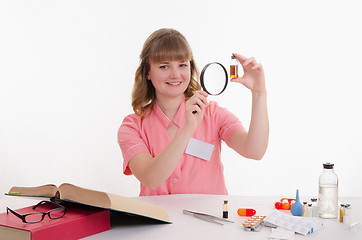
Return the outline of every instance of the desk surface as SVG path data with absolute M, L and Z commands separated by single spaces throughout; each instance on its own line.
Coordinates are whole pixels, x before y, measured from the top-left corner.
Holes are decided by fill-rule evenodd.
M 238 216 L 236 212 L 238 208 L 252 208 L 256 210 L 258 215 L 269 215 L 273 210 L 273 203 L 279 197 L 256 197 L 234 196 L 206 195 L 168 195 L 166 196 L 138 197 L 137 199 L 149 202 L 164 207 L 168 212 L 173 224 L 112 224 L 112 230 L 84 238 L 88 240 L 105 239 L 111 240 L 116 239 L 190 239 L 269 239 L 270 232 L 270 228 L 265 227 L 259 232 L 252 232 L 244 231 L 241 225 L 248 218 Z M 327 239 L 362 239 L 362 228 L 352 232 L 347 229 L 347 225 L 338 222 L 337 219 L 330 220 L 324 219 L 320 219 L 323 224 L 323 228 L 315 233 L 305 236 L 296 234 L 294 239 L 316 239 L 320 240 Z M 225 223 L 223 226 L 207 222 L 182 213 L 183 209 L 194 211 L 202 212 L 222 217 L 222 208 L 224 199 L 229 201 L 229 219 L 235 223 Z M 19 197 L 0 196 L 0 212 L 4 212 L 6 206 L 14 208 L 20 208 L 37 203 L 39 199 Z M 352 223 L 357 222 L 362 223 L 362 198 L 340 198 L 340 202 L 352 204 Z M 301 197 L 301 201 L 310 199 Z

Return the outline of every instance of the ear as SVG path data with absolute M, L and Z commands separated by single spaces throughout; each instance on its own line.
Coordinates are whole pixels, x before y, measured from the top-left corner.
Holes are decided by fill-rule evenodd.
M 146 78 L 147 80 L 151 80 L 150 75 L 148 72 Z

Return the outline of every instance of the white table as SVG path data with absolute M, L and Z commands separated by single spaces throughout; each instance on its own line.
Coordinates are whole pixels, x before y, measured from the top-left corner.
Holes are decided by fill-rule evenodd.
M 265 227 L 259 232 L 252 232 L 244 231 L 241 225 L 248 218 L 238 216 L 236 212 L 238 208 L 252 208 L 256 210 L 258 215 L 268 215 L 274 210 L 273 205 L 274 201 L 280 199 L 280 197 L 257 197 L 235 196 L 209 195 L 169 195 L 165 196 L 139 197 L 137 199 L 149 202 L 164 207 L 168 212 L 173 224 L 112 224 L 111 230 L 85 238 L 89 240 L 104 239 L 110 240 L 115 239 L 170 239 L 174 240 L 181 239 L 223 239 L 227 240 L 232 239 L 269 239 L 270 232 L 270 228 Z M 344 240 L 362 239 L 362 230 L 349 231 L 346 224 L 339 223 L 337 219 L 330 220 L 324 219 L 320 219 L 323 224 L 323 228 L 316 232 L 305 236 L 296 234 L 294 239 L 316 239 L 320 240 L 327 239 L 346 239 Z M 223 226 L 207 222 L 182 213 L 183 209 L 211 214 L 217 216 L 222 217 L 222 208 L 224 200 L 229 200 L 229 219 L 235 223 L 225 223 Z M 4 213 L 6 205 L 13 208 L 19 208 L 31 205 L 37 203 L 39 199 L 19 197 L 0 196 L 0 211 Z M 352 223 L 357 222 L 362 223 L 362 198 L 355 198 L 340 198 L 340 202 L 352 204 Z M 301 201 L 306 201 L 310 199 L 301 197 Z M 283 211 L 290 214 L 290 211 Z

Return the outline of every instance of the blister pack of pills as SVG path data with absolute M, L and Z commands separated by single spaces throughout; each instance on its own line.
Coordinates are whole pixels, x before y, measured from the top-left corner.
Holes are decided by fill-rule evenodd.
M 260 231 L 261 227 L 262 229 L 262 225 L 264 218 L 267 216 L 252 216 L 246 221 L 242 224 L 244 230 L 249 231 Z
M 285 213 L 281 213 L 279 210 L 275 210 L 265 218 L 265 223 L 268 224 L 274 225 L 278 227 L 281 227 L 294 232 L 304 235 L 314 232 L 322 228 L 322 223 L 317 218 L 305 217 L 293 216 Z

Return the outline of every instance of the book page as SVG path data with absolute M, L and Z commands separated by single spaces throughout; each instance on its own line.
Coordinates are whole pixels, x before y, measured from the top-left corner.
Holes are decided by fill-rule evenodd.
M 63 200 L 69 200 L 93 206 L 95 206 L 109 209 L 111 205 L 111 202 L 107 194 L 103 192 L 82 188 L 68 183 L 65 183 L 59 186 L 60 198 Z
M 9 190 L 8 195 L 28 196 L 50 197 L 52 197 L 56 194 L 57 190 L 57 188 L 55 185 L 51 184 L 49 184 L 45 185 L 36 187 L 13 187 Z
M 168 214 L 165 209 L 156 205 L 147 202 L 141 201 L 134 199 L 127 198 L 112 194 L 108 194 L 108 195 L 111 200 L 111 208 L 109 209 L 133 213 L 142 216 L 144 216 L 167 222 L 171 222 L 170 221 Z
M 1 239 L 9 239 L 26 240 L 31 240 L 31 235 L 30 231 L 26 231 L 24 230 L 18 229 L 2 226 L 0 226 L 0 233 Z

